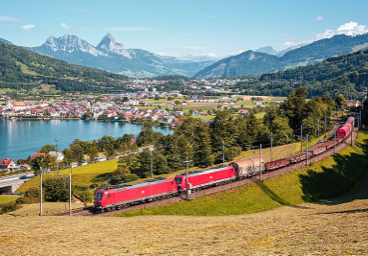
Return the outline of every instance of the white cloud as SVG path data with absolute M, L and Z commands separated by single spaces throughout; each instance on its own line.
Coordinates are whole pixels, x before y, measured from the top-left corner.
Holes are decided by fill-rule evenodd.
M 20 19 L 15 17 L 3 16 L 0 15 L 0 22 L 16 22 L 22 20 Z
M 336 30 L 328 29 L 324 32 L 319 34 L 317 34 L 316 39 L 318 40 L 326 38 L 330 38 L 336 35 L 342 35 L 342 34 L 350 36 L 354 36 L 363 34 L 368 33 L 368 27 L 363 25 L 360 25 L 356 22 L 351 21 L 351 22 L 346 23 L 338 27 Z
M 296 44 L 290 41 L 287 41 L 281 44 L 284 46 L 288 46 L 288 47 L 296 45 Z
M 61 26 L 62 28 L 66 29 L 70 29 L 72 28 L 65 23 L 62 23 Z
M 314 20 L 319 21 L 323 20 L 323 17 L 321 16 L 316 17 Z
M 116 31 L 153 31 L 157 29 L 150 27 L 109 27 L 111 28 L 106 28 L 107 30 Z
M 35 25 L 32 24 L 29 24 L 21 26 L 21 29 L 24 30 L 29 30 L 35 28 Z

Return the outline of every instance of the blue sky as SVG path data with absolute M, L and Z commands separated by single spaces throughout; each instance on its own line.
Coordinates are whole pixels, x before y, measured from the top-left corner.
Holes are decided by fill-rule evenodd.
M 341 33 L 354 35 L 368 32 L 368 16 L 366 12 L 368 8 L 368 1 L 314 0 L 303 1 L 229 0 L 123 0 L 117 1 L 113 0 L 101 1 L 71 0 L 56 1 L 36 0 L 32 1 L 26 0 L 2 0 L 0 11 L 0 37 L 7 39 L 18 45 L 29 46 L 39 46 L 51 35 L 58 37 L 66 33 L 76 35 L 86 40 L 93 45 L 97 45 L 103 36 L 110 32 L 120 42 L 126 44 L 126 48 L 139 48 L 166 55 L 181 56 L 188 54 L 197 55 L 208 55 L 224 56 L 251 49 L 255 50 L 260 47 L 270 45 L 279 51 L 292 45 L 307 42 Z

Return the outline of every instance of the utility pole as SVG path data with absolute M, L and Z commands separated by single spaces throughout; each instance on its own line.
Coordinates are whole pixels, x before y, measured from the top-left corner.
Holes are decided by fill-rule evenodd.
M 254 114 L 253 105 L 253 99 L 251 99 L 252 105 L 252 114 Z
M 301 124 L 301 153 L 303 150 L 302 140 L 303 136 L 303 127 Z
M 337 127 L 334 126 L 334 153 L 336 153 L 336 129 L 335 128 Z
M 308 133 L 306 136 L 307 140 L 306 147 L 306 166 L 308 166 Z
M 318 120 L 318 144 L 320 141 L 320 120 Z
M 326 136 L 326 121 L 327 119 L 325 115 L 325 124 L 324 129 L 325 127 L 324 136 L 325 138 Z
M 150 165 L 151 179 L 153 178 L 153 161 L 152 150 L 150 150 Z
M 223 165 L 225 165 L 225 144 L 223 140 L 222 143 L 222 147 L 223 145 L 222 149 L 223 153 L 222 154 L 223 161 Z
M 271 131 L 271 141 L 270 154 L 270 158 L 272 162 L 273 160 L 273 156 L 272 152 L 273 144 L 273 134 Z
M 57 169 L 57 174 L 59 174 L 58 156 L 59 153 L 58 148 L 58 141 L 60 140 L 56 139 L 55 138 L 56 146 L 56 155 Z
M 193 160 L 189 160 L 187 156 L 186 158 L 186 162 L 185 160 L 186 166 L 186 188 L 187 198 L 189 198 L 190 192 L 189 186 L 188 175 L 188 163 L 192 161 Z
M 362 126 L 361 112 L 360 110 L 359 115 L 359 125 L 358 130 L 360 130 Z
M 42 216 L 43 214 L 43 199 L 42 201 L 43 196 L 43 192 L 42 179 L 42 166 L 40 169 L 40 211 L 39 216 Z
M 351 127 L 350 128 L 351 142 L 351 146 L 353 146 L 353 126 Z
M 71 202 L 72 204 L 72 183 L 71 174 L 69 174 L 69 216 L 73 215 L 72 214 L 72 207 Z
M 259 161 L 259 169 L 260 177 L 260 181 L 262 181 L 262 144 L 260 144 L 260 148 Z

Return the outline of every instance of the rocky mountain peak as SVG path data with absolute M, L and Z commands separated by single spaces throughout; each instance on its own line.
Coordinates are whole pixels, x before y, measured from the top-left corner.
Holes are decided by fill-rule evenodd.
M 116 54 L 121 55 L 128 58 L 132 58 L 130 53 L 129 50 L 126 50 L 124 44 L 117 42 L 115 38 L 109 33 L 104 37 L 103 37 L 100 43 L 98 44 L 97 49 L 102 51 Z

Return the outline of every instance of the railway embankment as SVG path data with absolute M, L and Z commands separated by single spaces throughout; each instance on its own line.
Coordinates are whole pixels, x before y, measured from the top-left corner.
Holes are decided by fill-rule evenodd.
M 290 169 L 281 169 L 277 172 L 273 172 L 263 175 L 263 181 L 259 182 L 259 177 L 255 177 L 251 179 L 239 181 L 239 187 L 234 184 L 225 184 L 231 188 L 225 187 L 216 187 L 216 191 L 210 195 L 206 190 L 197 192 L 197 198 L 186 202 L 182 200 L 169 204 L 129 211 L 114 215 L 122 217 L 129 216 L 152 215 L 173 215 L 206 216 L 240 215 L 240 214 L 251 213 L 268 210 L 279 206 L 304 207 L 301 203 L 312 202 L 328 203 L 330 198 L 336 197 L 345 193 L 353 188 L 355 184 L 367 174 L 368 168 L 368 158 L 367 151 L 361 150 L 368 145 L 368 132 L 360 132 L 358 137 L 355 142 L 359 147 L 355 146 L 351 147 L 348 140 L 338 146 L 336 155 L 332 150 L 310 161 L 311 164 L 307 166 L 303 163 Z

